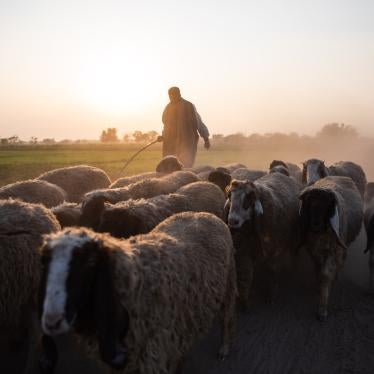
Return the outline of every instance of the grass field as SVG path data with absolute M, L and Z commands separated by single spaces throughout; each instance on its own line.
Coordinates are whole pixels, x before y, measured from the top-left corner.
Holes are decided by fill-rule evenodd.
M 161 145 L 155 145 L 138 155 L 136 159 L 130 163 L 126 171 L 119 173 L 125 162 L 142 146 L 137 144 L 118 144 L 114 145 L 94 144 L 73 144 L 75 145 L 27 146 L 0 147 L 0 186 L 17 181 L 36 177 L 47 170 L 73 165 L 85 164 L 98 167 L 106 171 L 113 181 L 120 176 L 135 174 L 141 172 L 154 170 L 161 157 Z M 301 166 L 300 162 L 308 158 L 317 157 L 325 160 L 328 164 L 338 160 L 350 160 L 360 163 L 364 168 L 370 181 L 374 178 L 374 169 L 371 163 L 372 147 L 364 153 L 351 147 L 330 149 L 309 149 L 301 148 L 289 150 L 285 147 L 271 148 L 237 149 L 230 147 L 214 146 L 208 151 L 199 147 L 195 166 L 206 164 L 217 166 L 233 162 L 241 162 L 254 169 L 261 169 L 266 170 L 273 159 L 280 159 L 296 163 Z
M 106 145 L 95 144 L 91 145 L 51 146 L 46 147 L 42 146 L 22 146 L 4 149 L 0 149 L 0 186 L 17 181 L 37 177 L 42 173 L 51 169 L 74 165 L 85 164 L 95 166 L 101 168 L 106 171 L 113 180 L 120 176 L 135 174 L 141 172 L 154 170 L 161 157 L 161 148 L 156 146 L 143 152 L 133 161 L 128 166 L 124 172 L 120 174 L 120 171 L 126 160 L 130 158 L 141 146 L 137 145 Z M 238 152 L 234 150 L 215 150 L 207 151 L 200 148 L 196 162 L 196 165 L 203 164 L 219 165 L 239 160 Z

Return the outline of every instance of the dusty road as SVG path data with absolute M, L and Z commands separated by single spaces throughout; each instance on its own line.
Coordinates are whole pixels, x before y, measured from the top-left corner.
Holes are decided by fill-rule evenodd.
M 337 373 L 374 374 L 374 298 L 366 294 L 366 285 L 368 278 L 367 258 L 363 253 L 366 235 L 362 234 L 350 248 L 345 268 L 333 290 L 331 299 L 329 320 L 322 324 L 315 319 L 316 299 L 315 278 L 307 256 L 301 256 L 297 264 L 297 272 L 284 276 L 273 305 L 266 304 L 260 299 L 255 300 L 250 314 L 239 313 L 237 335 L 230 358 L 223 362 L 216 360 L 220 334 L 216 325 L 207 337 L 197 344 L 189 354 L 182 374 L 268 374 L 332 374 Z M 59 342 L 61 349 L 57 374 L 101 374 L 106 372 L 97 367 L 93 362 L 84 358 L 63 339 Z M 0 373 L 20 373 L 19 368 L 22 363 L 22 358 L 15 359 L 8 355 L 0 354 Z

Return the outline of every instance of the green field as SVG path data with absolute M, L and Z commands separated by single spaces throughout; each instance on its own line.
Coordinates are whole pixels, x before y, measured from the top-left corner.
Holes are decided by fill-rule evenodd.
M 9 147 L 0 149 L 0 186 L 17 181 L 34 178 L 46 171 L 57 168 L 74 165 L 85 164 L 98 167 L 106 171 L 113 181 L 120 176 L 135 174 L 141 172 L 154 170 L 161 157 L 161 148 L 157 145 L 139 154 L 135 160 L 131 162 L 123 173 L 119 173 L 126 160 L 130 158 L 141 146 L 133 144 L 129 145 L 115 145 L 85 144 L 87 145 L 23 146 Z M 214 149 L 207 151 L 201 148 L 198 152 L 196 165 L 208 164 L 217 166 L 232 162 L 243 161 L 244 156 L 247 161 L 250 157 L 248 152 L 243 153 L 236 150 L 222 149 Z M 252 167 L 266 167 L 256 161 L 257 155 L 253 154 Z
M 38 177 L 42 173 L 52 169 L 74 165 L 85 164 L 98 167 L 106 171 L 113 181 L 121 176 L 130 175 L 146 171 L 153 171 L 161 158 L 161 146 L 157 144 L 138 155 L 136 159 L 130 163 L 126 170 L 120 173 L 125 161 L 131 157 L 143 145 L 135 144 L 116 144 L 112 145 L 98 144 L 82 144 L 62 145 L 58 144 L 49 146 L 41 145 L 24 145 L 0 147 L 0 186 L 17 181 Z M 214 166 L 218 166 L 233 162 L 240 162 L 245 164 L 250 168 L 267 170 L 268 166 L 273 159 L 279 159 L 295 163 L 301 166 L 301 162 L 309 158 L 316 157 L 325 160 L 329 164 L 339 160 L 352 160 L 363 166 L 369 181 L 374 179 L 374 166 L 371 161 L 373 157 L 372 142 L 368 145 L 359 143 L 354 146 L 344 147 L 337 144 L 333 147 L 329 145 L 325 147 L 318 145 L 313 147 L 300 145 L 291 147 L 282 145 L 274 146 L 259 145 L 254 147 L 240 147 L 217 145 L 206 151 L 203 147 L 199 148 L 195 165 L 208 164 Z

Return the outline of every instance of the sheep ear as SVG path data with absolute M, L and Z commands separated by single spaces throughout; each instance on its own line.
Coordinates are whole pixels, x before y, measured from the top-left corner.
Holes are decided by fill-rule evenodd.
M 329 222 L 332 229 L 335 234 L 338 241 L 338 244 L 344 248 L 347 248 L 345 244 L 342 241 L 340 237 L 340 233 L 339 231 L 340 227 L 339 214 L 337 204 L 335 204 L 335 207 L 333 216 L 331 217 L 330 218 Z
M 228 220 L 228 217 L 231 205 L 230 203 L 230 199 L 227 199 L 225 204 L 224 207 L 224 220 L 227 224 Z
M 263 215 L 264 211 L 263 213 L 263 207 L 259 199 L 256 199 L 254 205 L 254 210 L 256 215 L 258 216 Z
M 128 330 L 129 324 L 129 317 L 126 310 L 124 316 L 120 315 L 118 306 L 118 301 L 115 295 L 112 272 L 113 270 L 110 265 L 110 253 L 104 249 L 100 249 L 100 255 L 98 261 L 97 270 L 95 280 L 95 296 L 94 315 L 100 354 L 103 361 L 115 369 L 123 369 L 127 362 L 127 353 L 123 344 L 124 338 Z

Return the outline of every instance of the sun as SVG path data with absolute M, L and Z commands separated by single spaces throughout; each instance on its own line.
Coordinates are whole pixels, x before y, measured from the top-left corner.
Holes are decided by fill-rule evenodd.
M 159 96 L 162 89 L 162 85 L 157 73 L 153 69 L 151 64 L 147 64 L 139 58 L 134 57 L 126 59 L 112 56 L 107 58 L 102 57 L 85 64 L 80 70 L 77 80 L 76 91 L 75 95 L 88 106 L 92 107 L 95 111 L 110 115 L 130 115 L 139 113 L 143 111 Z

